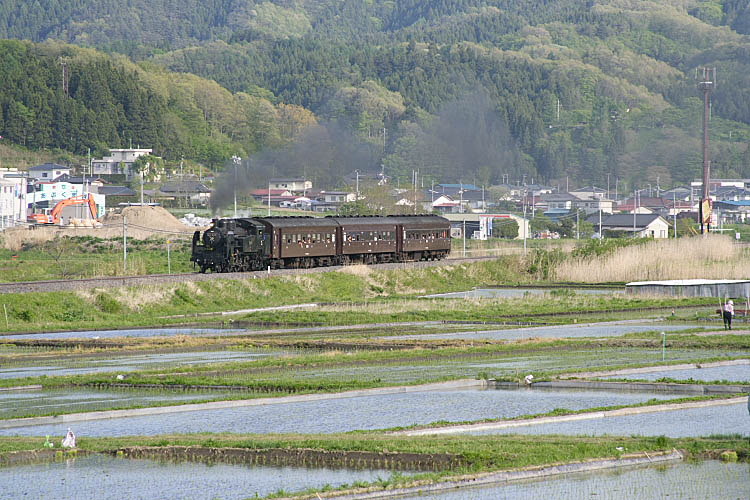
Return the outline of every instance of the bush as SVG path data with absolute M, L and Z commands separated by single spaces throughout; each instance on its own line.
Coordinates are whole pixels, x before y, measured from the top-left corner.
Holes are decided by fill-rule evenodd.
M 96 298 L 95 303 L 96 307 L 102 312 L 112 314 L 116 314 L 122 312 L 123 308 L 121 304 L 116 300 L 107 294 L 105 293 L 100 293 Z

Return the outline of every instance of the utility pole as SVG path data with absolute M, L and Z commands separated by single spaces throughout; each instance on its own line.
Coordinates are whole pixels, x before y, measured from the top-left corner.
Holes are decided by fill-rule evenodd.
M 414 213 L 416 216 L 417 212 L 417 189 L 419 173 L 419 170 L 416 170 L 415 173 L 414 194 Z
M 676 199 L 676 195 L 673 191 L 673 202 L 674 222 L 674 237 L 676 240 L 677 236 L 677 218 Z
M 704 95 L 703 139 L 703 189 L 699 213 L 701 221 L 701 234 L 707 234 L 710 230 L 710 225 L 711 205 L 709 196 L 710 176 L 710 163 L 708 157 L 708 132 L 709 110 L 709 96 L 716 84 L 716 68 L 702 67 L 702 79 L 698 83 L 698 89 L 702 91 Z
M 232 160 L 234 168 L 234 183 L 233 187 L 234 195 L 234 218 L 237 218 L 237 184 L 238 180 L 237 177 L 237 168 L 239 163 L 241 162 L 241 158 L 236 155 L 232 155 Z
M 523 247 L 524 249 L 524 257 L 526 254 L 526 247 L 527 229 L 525 229 L 529 226 L 527 224 L 526 213 L 526 191 L 524 191 L 523 207 L 524 229 Z
M 86 193 L 86 169 L 85 166 L 83 170 L 82 185 L 82 194 L 85 195 Z M 89 166 L 89 168 L 91 163 L 90 154 L 90 148 L 88 148 L 87 156 L 88 158 L 87 162 Z
M 123 216 L 123 274 L 127 273 L 126 272 L 127 266 L 127 233 L 126 216 Z
M 607 173 L 607 199 L 609 199 L 610 193 L 610 173 Z
M 576 210 L 576 238 L 577 240 L 580 239 L 580 235 L 579 216 L 579 212 L 580 211 Z
M 463 256 L 465 259 L 466 255 L 466 220 L 464 216 L 463 223 L 463 228 L 462 232 L 463 240 Z
M 602 212 L 601 203 L 599 203 L 599 238 L 600 242 L 601 242 L 603 238 L 602 231 Z
M 636 206 L 636 199 L 637 191 L 634 191 L 633 196 L 633 238 L 637 237 L 636 236 L 636 211 L 637 213 Z
M 59 57 L 58 63 L 62 68 L 62 82 L 63 92 L 66 98 L 69 94 L 68 77 L 67 70 L 68 59 L 63 57 Z

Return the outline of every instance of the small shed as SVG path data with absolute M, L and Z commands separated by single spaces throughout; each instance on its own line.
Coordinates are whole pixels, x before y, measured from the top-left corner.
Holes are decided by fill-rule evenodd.
M 744 297 L 750 297 L 750 280 L 717 280 L 695 279 L 688 279 L 684 280 L 648 281 L 626 283 L 626 294 L 644 294 L 701 297 L 735 298 Z

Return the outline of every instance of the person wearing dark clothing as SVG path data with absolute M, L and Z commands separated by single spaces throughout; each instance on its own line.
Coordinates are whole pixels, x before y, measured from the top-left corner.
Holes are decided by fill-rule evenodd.
M 724 326 L 725 330 L 731 330 L 732 315 L 734 314 L 733 301 L 729 300 L 725 305 L 723 309 L 723 316 Z

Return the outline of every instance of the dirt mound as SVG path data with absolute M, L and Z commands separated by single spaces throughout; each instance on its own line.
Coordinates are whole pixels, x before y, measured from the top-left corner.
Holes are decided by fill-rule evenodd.
M 176 232 L 191 232 L 196 229 L 183 224 L 175 217 L 162 207 L 154 206 L 131 206 L 123 208 L 120 213 L 108 214 L 100 220 L 107 227 L 122 227 L 123 223 L 123 218 L 125 216 L 128 228 L 135 228 L 147 230 L 152 229 L 154 230 Z
M 40 244 L 58 237 L 71 236 L 88 236 L 102 238 L 122 237 L 123 215 L 127 218 L 127 232 L 129 238 L 139 239 L 156 238 L 188 239 L 197 228 L 186 226 L 162 207 L 148 206 L 134 206 L 124 208 L 121 212 L 108 214 L 101 218 L 102 227 L 91 228 L 49 225 L 28 228 L 24 227 L 13 228 L 0 232 L 0 247 L 14 251 L 20 250 L 25 243 Z

